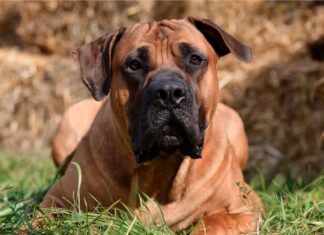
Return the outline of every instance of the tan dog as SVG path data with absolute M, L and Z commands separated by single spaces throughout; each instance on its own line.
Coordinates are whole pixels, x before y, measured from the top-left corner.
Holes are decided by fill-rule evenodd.
M 108 207 L 118 199 L 135 209 L 138 205 L 135 199 L 138 191 L 143 192 L 154 199 L 159 206 L 158 208 L 151 202 L 147 202 L 147 207 L 136 209 L 137 217 L 146 222 L 161 223 L 161 211 L 167 224 L 175 230 L 183 230 L 203 218 L 205 226 L 198 225 L 192 234 L 204 234 L 204 229 L 209 234 L 235 234 L 255 231 L 261 214 L 262 204 L 257 196 L 244 181 L 242 171 L 248 156 L 248 146 L 242 122 L 236 112 L 224 105 L 218 103 L 218 82 L 216 65 L 218 58 L 232 52 L 238 59 L 248 62 L 252 59 L 250 49 L 214 24 L 207 20 L 189 18 L 181 20 L 166 20 L 144 24 L 138 24 L 109 33 L 78 49 L 75 54 L 81 73 L 81 77 L 96 100 L 106 99 L 99 103 L 85 101 L 68 110 L 54 139 L 53 150 L 54 158 L 58 164 L 72 151 L 71 157 L 82 169 L 82 182 L 80 191 L 82 208 L 89 210 L 96 208 L 99 202 L 102 207 Z M 41 205 L 43 207 L 55 206 L 69 208 L 76 199 L 78 175 L 75 164 L 69 164 L 65 174 L 54 184 L 45 197 Z

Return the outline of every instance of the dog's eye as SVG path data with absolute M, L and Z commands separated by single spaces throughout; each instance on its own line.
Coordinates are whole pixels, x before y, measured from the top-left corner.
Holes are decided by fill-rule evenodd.
M 198 66 L 199 65 L 202 63 L 202 58 L 197 55 L 192 55 L 190 59 L 190 64 Z
M 130 60 L 129 67 L 130 69 L 134 71 L 141 69 L 142 67 L 139 61 L 137 60 L 132 60 L 131 62 Z

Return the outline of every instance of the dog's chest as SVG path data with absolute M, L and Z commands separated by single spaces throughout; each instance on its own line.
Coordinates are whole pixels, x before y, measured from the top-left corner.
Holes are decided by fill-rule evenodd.
M 142 192 L 158 201 L 160 204 L 167 203 L 170 199 L 170 194 L 173 190 L 175 182 L 175 178 L 177 177 L 180 166 L 183 161 L 183 157 L 176 155 L 168 156 L 163 158 L 159 158 L 154 160 L 146 165 L 141 165 L 137 170 L 137 181 L 138 187 L 140 192 Z

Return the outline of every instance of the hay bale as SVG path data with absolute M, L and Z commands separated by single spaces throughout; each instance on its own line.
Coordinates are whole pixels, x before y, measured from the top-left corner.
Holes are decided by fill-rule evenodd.
M 182 18 L 190 15 L 209 18 L 225 29 L 251 46 L 254 54 L 253 64 L 243 64 L 229 56 L 222 58 L 219 64 L 219 74 L 224 83 L 231 81 L 222 91 L 222 100 L 237 110 L 243 118 L 250 142 L 250 172 L 256 166 L 269 177 L 276 172 L 290 172 L 295 176 L 302 175 L 311 178 L 320 172 L 323 167 L 323 157 L 324 119 L 323 109 L 324 79 L 323 62 L 313 61 L 309 54 L 309 43 L 323 38 L 324 8 L 307 2 L 286 3 L 273 1 L 261 2 L 243 2 L 239 4 L 231 2 L 213 2 L 202 0 L 186 2 L 160 2 L 146 1 L 124 2 L 52 2 L 0 3 L 0 90 L 1 94 L 0 107 L 0 144 L 3 148 L 15 150 L 30 148 L 43 148 L 49 146 L 51 136 L 64 110 L 75 101 L 89 96 L 88 92 L 79 80 L 70 54 L 75 48 L 101 35 L 122 25 L 130 25 L 134 23 L 164 18 Z
M 77 77 L 76 67 L 72 60 L 55 56 L 32 55 L 15 49 L 0 49 L 0 64 L 2 68 L 0 72 L 1 81 L 0 86 L 1 99 L 0 104 L 0 143 L 7 148 L 16 150 L 18 149 L 41 148 L 49 146 L 50 138 L 60 119 L 61 114 L 70 104 L 83 97 L 87 97 L 87 92 Z

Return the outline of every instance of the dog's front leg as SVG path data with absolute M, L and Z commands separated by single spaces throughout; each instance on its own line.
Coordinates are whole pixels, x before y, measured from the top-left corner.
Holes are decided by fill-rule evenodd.
M 145 204 L 145 207 L 136 210 L 135 214 L 144 224 L 152 224 L 159 226 L 166 224 L 176 231 L 180 231 L 189 227 L 193 224 L 198 223 L 197 224 L 191 234 L 193 235 L 214 234 L 235 234 L 256 232 L 258 226 L 259 220 L 262 216 L 257 216 L 253 213 L 246 213 L 238 214 L 222 213 L 211 215 L 205 217 L 198 215 L 200 214 L 199 209 L 191 212 L 185 210 L 180 203 L 174 202 L 170 204 L 160 206 L 155 203 L 150 203 Z M 187 216 L 188 212 L 192 215 Z M 201 219 L 201 222 L 197 223 L 197 222 Z
M 187 228 L 194 223 L 198 222 L 203 212 L 201 211 L 202 207 L 198 204 L 199 200 L 187 204 L 188 200 L 180 200 L 178 201 L 174 201 L 168 204 L 160 205 L 154 201 L 150 201 L 141 207 L 135 210 L 135 214 L 143 223 L 148 224 L 153 224 L 157 226 L 161 226 L 166 224 L 174 230 L 179 231 Z
M 175 230 L 181 230 L 181 228 L 174 228 L 174 224 L 175 225 L 181 221 L 185 220 L 188 213 L 186 213 L 181 209 L 179 209 L 183 207 L 181 202 L 174 202 L 167 204 L 163 205 L 159 205 L 157 202 L 153 201 L 148 201 L 150 202 L 147 202 L 141 207 L 135 210 L 135 214 L 139 220 L 146 224 L 153 224 L 159 227 L 160 226 L 164 225 L 165 223 L 169 226 Z M 188 225 L 192 224 L 190 223 L 190 221 Z

